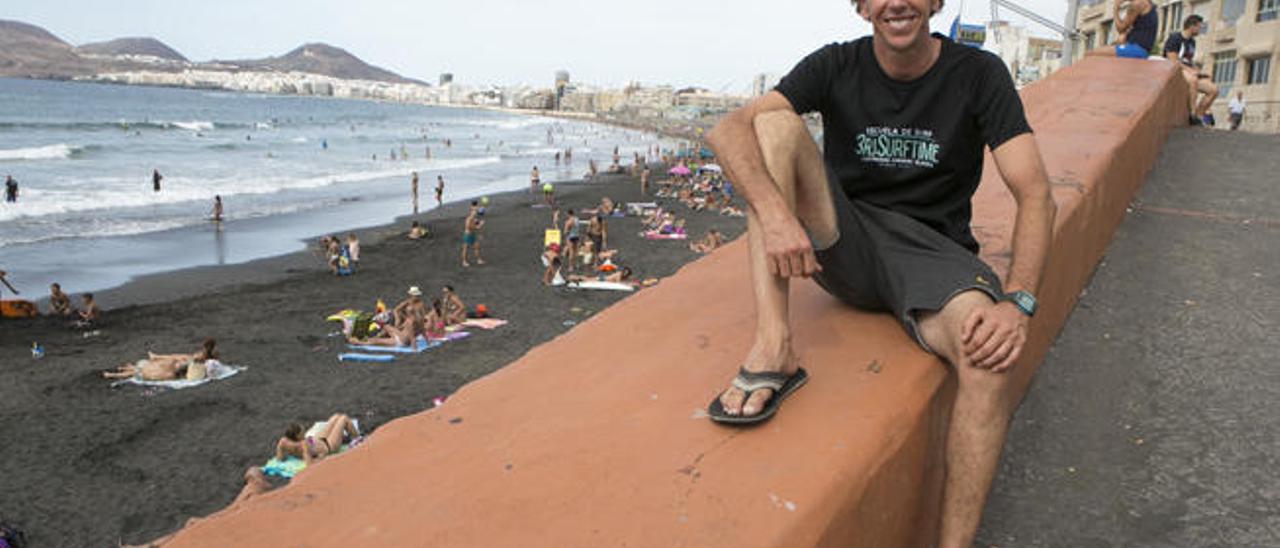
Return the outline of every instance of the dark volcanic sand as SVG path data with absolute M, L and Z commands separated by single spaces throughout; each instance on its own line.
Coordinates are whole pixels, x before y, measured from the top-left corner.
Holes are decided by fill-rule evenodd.
M 432 400 L 495 370 L 566 330 L 565 320 L 580 320 L 629 294 L 545 288 L 540 284 L 542 230 L 550 224 L 550 210 L 530 207 L 523 192 L 493 197 L 481 245 L 487 264 L 464 270 L 458 261 L 463 208 L 457 205 L 427 214 L 433 238 L 419 242 L 386 235 L 403 233 L 409 221 L 360 231 L 362 267 L 353 278 L 333 278 L 311 251 L 240 265 L 195 269 L 148 277 L 99 296 L 108 309 L 101 336 L 86 338 L 60 320 L 2 321 L 0 329 L 0 519 L 25 529 L 32 546 L 109 546 L 146 541 L 177 529 L 190 517 L 206 515 L 226 506 L 241 488 L 244 469 L 265 462 L 288 423 L 321 420 L 338 411 L 359 419 L 366 433 L 392 419 L 429 408 Z M 443 284 L 452 284 L 468 304 L 483 303 L 511 324 L 494 331 L 473 330 L 473 337 L 387 364 L 346 364 L 335 359 L 344 346 L 324 317 L 343 308 L 371 309 L 378 296 L 394 307 L 411 284 L 433 297 Z M 250 366 L 238 376 L 193 389 L 155 393 L 132 385 L 111 389 L 98 372 L 145 356 L 145 352 L 192 352 L 206 335 L 217 338 L 224 362 Z M 638 218 L 610 218 L 610 246 L 622 249 L 622 261 L 643 277 L 667 277 L 696 256 L 680 241 L 650 242 L 638 237 Z M 644 200 L 633 177 L 603 176 L 594 184 L 556 184 L 561 208 L 594 206 L 603 194 L 619 202 Z M 677 205 L 695 239 L 714 226 L 733 239 L 745 230 L 745 219 L 689 211 Z M 44 343 L 48 355 L 38 362 L 29 356 L 31 341 Z M 29 298 L 45 289 L 19 286 Z

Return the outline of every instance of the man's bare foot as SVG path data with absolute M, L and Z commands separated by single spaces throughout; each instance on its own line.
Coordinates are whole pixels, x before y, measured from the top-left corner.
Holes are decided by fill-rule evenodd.
M 485 263 L 486 262 L 481 259 L 477 259 L 476 262 L 479 265 L 484 265 Z
M 469 263 L 464 261 L 462 264 L 463 267 L 466 268 L 470 266 L 470 264 Z
M 799 369 L 799 362 L 788 343 L 784 343 L 772 350 L 766 350 L 765 345 L 757 341 L 753 346 L 742 366 L 748 372 L 781 372 L 787 374 L 794 374 Z M 731 385 L 721 396 L 720 401 L 729 416 L 752 416 L 760 413 L 773 395 L 773 390 L 767 388 L 754 391 L 744 403 L 745 392 Z

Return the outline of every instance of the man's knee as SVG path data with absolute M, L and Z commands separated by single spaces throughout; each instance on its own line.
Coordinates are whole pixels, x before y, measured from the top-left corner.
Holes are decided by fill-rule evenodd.
M 794 146 L 798 138 L 810 138 L 807 128 L 802 118 L 790 110 L 773 110 L 757 114 L 753 120 L 753 126 L 762 149 L 766 151 L 781 146 Z

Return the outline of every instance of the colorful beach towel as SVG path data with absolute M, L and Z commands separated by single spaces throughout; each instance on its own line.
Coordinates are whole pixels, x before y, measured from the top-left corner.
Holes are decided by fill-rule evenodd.
M 487 330 L 492 330 L 507 324 L 507 320 L 492 318 L 473 318 L 463 321 L 461 325 L 468 327 L 474 327 Z
M 688 236 L 683 233 L 676 233 L 664 234 L 656 232 L 647 232 L 643 234 L 645 239 L 650 240 L 685 240 Z
M 222 380 L 235 375 L 248 368 L 244 366 L 238 366 L 219 364 L 208 368 L 208 374 L 204 379 L 189 380 L 185 379 L 160 381 L 143 380 L 137 377 L 119 380 L 112 383 L 112 387 L 124 384 L 132 384 L 141 386 L 166 388 L 175 390 L 196 387 L 213 381 Z
M 398 353 L 405 354 L 420 353 L 443 343 L 439 341 L 430 341 L 418 336 L 413 347 L 394 347 L 370 345 L 348 345 L 349 349 L 361 352 L 388 353 Z
M 632 292 L 636 289 L 634 285 L 628 283 L 603 281 L 591 280 L 593 281 L 572 282 L 568 283 L 567 287 L 579 289 L 604 290 L 622 291 L 627 292 Z
M 470 333 L 466 331 L 456 331 L 447 333 L 443 337 L 437 338 L 430 338 L 428 339 L 434 342 L 449 342 L 458 340 L 469 337 Z
M 395 357 L 394 354 L 380 353 L 382 354 L 362 353 L 343 353 L 338 355 L 339 362 L 378 362 L 382 363 L 394 361 Z

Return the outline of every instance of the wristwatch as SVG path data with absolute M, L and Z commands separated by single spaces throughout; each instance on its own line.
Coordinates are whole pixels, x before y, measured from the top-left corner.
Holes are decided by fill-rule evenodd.
M 1007 293 L 1002 300 L 1011 302 L 1021 311 L 1029 317 L 1034 316 L 1037 306 L 1037 302 L 1034 296 L 1026 291 L 1019 290 L 1011 293 Z

